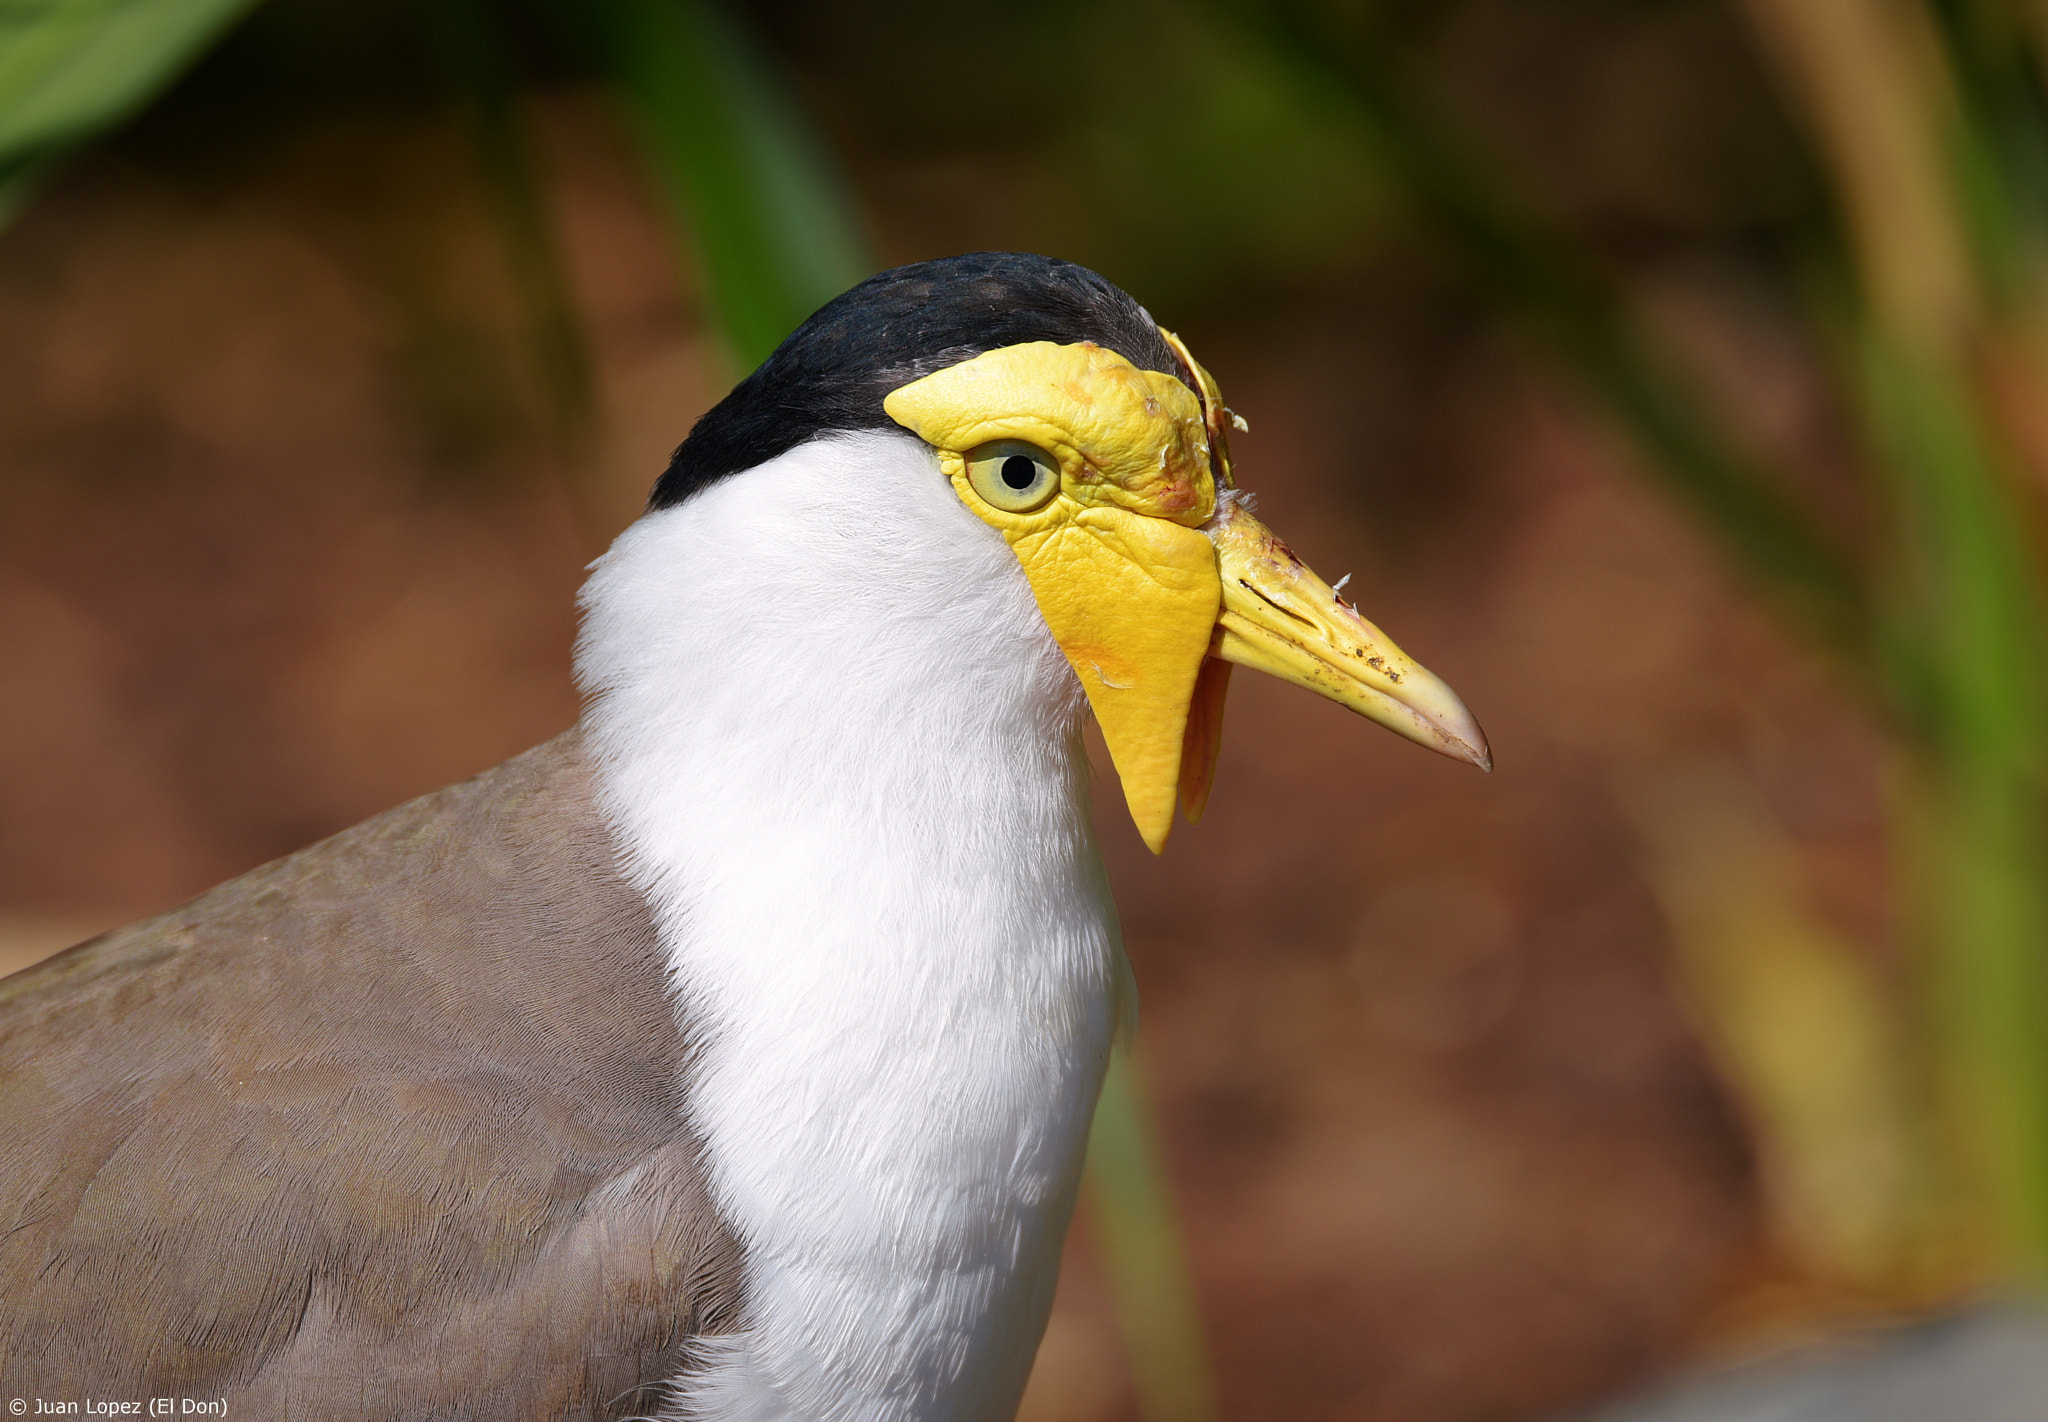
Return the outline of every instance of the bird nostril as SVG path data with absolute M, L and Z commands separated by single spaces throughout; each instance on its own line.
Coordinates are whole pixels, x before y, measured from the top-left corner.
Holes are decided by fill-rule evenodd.
M 1312 618 L 1278 600 L 1268 591 L 1257 586 L 1247 579 L 1241 577 L 1236 580 L 1240 586 L 1258 598 L 1261 603 L 1303 627 L 1321 632 L 1321 626 Z

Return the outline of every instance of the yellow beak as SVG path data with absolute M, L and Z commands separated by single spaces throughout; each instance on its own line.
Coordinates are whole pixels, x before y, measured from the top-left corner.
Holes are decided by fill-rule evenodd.
M 1216 546 L 1223 586 L 1223 606 L 1211 646 L 1212 655 L 1274 675 L 1331 699 L 1423 746 L 1490 771 L 1492 760 L 1483 730 L 1450 687 L 1413 660 L 1293 554 L 1286 544 L 1243 509 L 1239 498 L 1223 498 L 1214 519 L 1203 528 Z

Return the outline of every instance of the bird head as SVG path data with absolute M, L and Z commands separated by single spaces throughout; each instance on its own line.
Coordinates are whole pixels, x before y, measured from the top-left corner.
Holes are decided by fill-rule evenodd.
M 1483 732 L 1452 690 L 1405 653 L 1256 519 L 1232 475 L 1228 434 L 1245 428 L 1188 348 L 1115 287 L 1082 267 L 1023 254 L 977 254 L 883 272 L 825 307 L 698 426 L 653 494 L 658 509 L 710 481 L 814 433 L 891 422 L 926 442 L 963 505 L 1004 539 L 1019 561 L 1047 627 L 1077 676 L 1100 726 L 1138 831 L 1155 853 L 1162 852 L 1176 808 L 1198 821 L 1213 777 L 1231 664 L 1253 667 L 1318 693 L 1426 747 L 1488 769 L 1491 763 Z

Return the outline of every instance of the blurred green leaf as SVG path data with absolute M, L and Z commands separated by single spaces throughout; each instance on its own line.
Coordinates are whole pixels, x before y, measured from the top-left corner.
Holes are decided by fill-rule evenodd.
M 1900 551 L 1890 644 L 1914 646 L 1928 675 L 1912 684 L 1925 779 L 1904 809 L 1914 822 L 1902 828 L 1916 874 L 1934 1050 L 1960 1148 L 1964 1195 L 2000 1253 L 2040 1279 L 2048 1277 L 2048 823 L 2042 733 L 2048 722 L 2048 652 L 2042 591 L 2020 511 L 1967 388 L 1959 374 L 1871 332 L 1861 350 L 1867 415 L 1890 487 Z
M 129 115 L 151 99 L 250 7 L 255 0 L 0 0 L 0 222 L 17 210 L 38 169 L 68 149 Z
M 689 247 L 737 362 L 750 370 L 815 309 L 872 271 L 845 193 L 790 95 L 725 14 L 698 0 L 607 0 L 593 11 L 613 79 L 631 111 L 650 168 L 691 239 Z
M 1220 1415 L 1181 1237 L 1139 1079 L 1129 1053 L 1121 1047 L 1114 1055 L 1096 1111 L 1089 1146 L 1088 1196 L 1096 1241 L 1115 1298 L 1142 1418 L 1147 1422 L 1210 1422 Z
M 2038 495 L 2024 489 L 2022 449 L 1986 382 L 2002 343 L 2028 320 L 2034 222 L 2048 118 L 2017 55 L 2017 12 L 1995 19 L 1989 9 L 1853 0 L 1818 8 L 1801 0 L 1749 0 L 1748 16 L 1815 143 L 1848 239 L 1844 263 L 1858 277 L 1845 361 L 1890 540 L 1879 637 L 1900 722 L 1913 735 L 1916 779 L 1895 805 L 1895 833 L 1911 872 L 1927 1008 L 1922 1058 L 1942 1089 L 1953 1159 L 1947 1162 L 1961 1228 L 2010 1270 L 2048 1280 L 2048 767 L 2041 736 L 2048 719 L 2048 659 Z

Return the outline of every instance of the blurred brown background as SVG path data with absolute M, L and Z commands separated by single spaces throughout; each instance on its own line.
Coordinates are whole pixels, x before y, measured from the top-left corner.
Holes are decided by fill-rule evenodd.
M 1839 669 L 1791 638 L 1643 473 L 1642 459 L 1375 173 L 1370 146 L 1288 73 L 1247 61 L 1210 16 L 1172 6 L 866 5 L 779 3 L 747 17 L 825 136 L 884 264 L 989 247 L 1043 250 L 1097 265 L 1187 338 L 1253 426 L 1236 453 L 1265 519 L 1473 706 L 1495 745 L 1491 778 L 1438 759 L 1283 685 L 1240 675 L 1209 816 L 1153 861 L 1106 792 L 1099 818 L 1145 1003 L 1141 1043 L 1227 1417 L 1453 1422 L 1545 1416 L 1624 1393 L 1666 1369 L 1788 1339 L 1894 1301 L 1831 1263 L 1855 1254 L 1854 1217 L 1788 1227 L 1784 1191 L 1699 1003 L 1726 939 L 1848 954 L 1884 983 L 1897 967 L 1885 851 L 1886 743 Z M 580 569 L 631 516 L 672 447 L 735 374 L 603 91 L 542 53 L 521 92 L 587 353 L 592 419 L 557 419 L 475 165 L 427 42 L 379 9 L 278 0 L 129 127 L 72 163 L 0 238 L 0 967 L 146 913 L 557 733 L 578 712 L 568 666 Z M 1458 0 L 1407 14 L 1407 60 L 1539 207 L 1618 275 L 1632 308 L 1685 358 L 1741 442 L 1787 460 L 1819 503 L 1853 518 L 1843 440 L 1786 282 L 1822 199 L 1740 14 L 1705 0 Z M 1135 1407 L 1084 1218 L 1027 1416 L 1125 1419 Z M 1878 1191 L 1898 1163 L 1881 1140 L 1849 1172 Z

